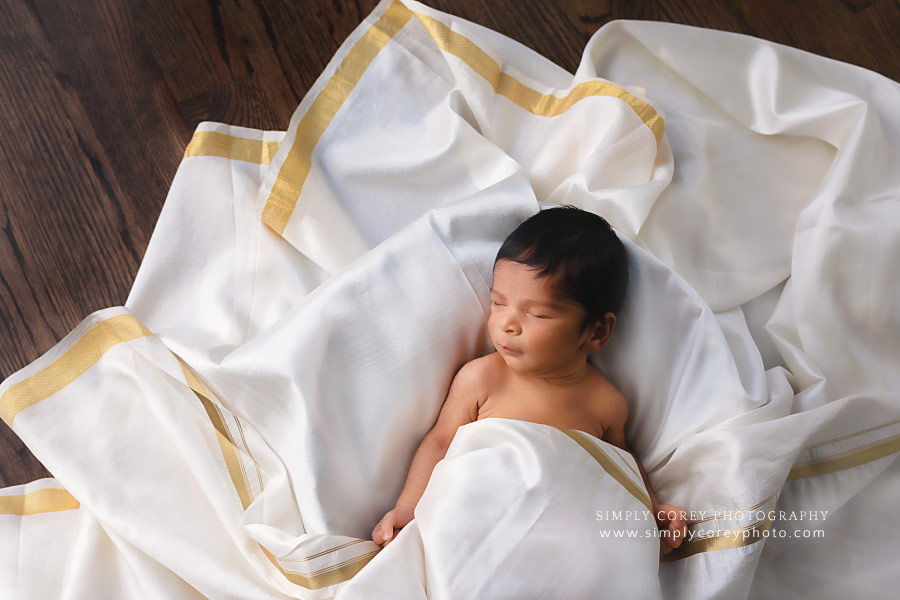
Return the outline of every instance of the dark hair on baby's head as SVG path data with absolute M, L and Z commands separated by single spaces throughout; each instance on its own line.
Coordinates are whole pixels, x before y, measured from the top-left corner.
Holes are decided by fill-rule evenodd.
M 565 299 L 576 301 L 586 309 L 587 314 L 581 328 L 582 333 L 594 321 L 600 319 L 608 312 L 617 315 L 623 305 L 628 282 L 628 260 L 625 248 L 608 222 L 597 214 L 583 210 L 571 205 L 565 205 L 540 211 L 523 222 L 507 236 L 496 256 L 494 264 L 503 259 L 534 267 L 540 277 L 554 277 L 557 294 Z

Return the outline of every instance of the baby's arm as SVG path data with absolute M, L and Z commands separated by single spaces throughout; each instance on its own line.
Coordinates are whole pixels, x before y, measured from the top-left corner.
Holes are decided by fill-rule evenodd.
M 483 388 L 482 365 L 476 360 L 465 364 L 455 375 L 437 421 L 433 428 L 426 434 L 414 456 L 406 482 L 394 508 L 385 515 L 373 529 L 372 538 L 375 543 L 383 547 L 392 540 L 395 534 L 414 518 L 414 509 L 421 498 L 436 464 L 443 459 L 458 428 L 477 419 L 480 397 L 479 393 Z
M 661 553 L 666 554 L 680 546 L 687 533 L 686 515 L 682 509 L 676 506 L 660 503 L 653 490 L 646 472 L 641 462 L 635 454 L 627 447 L 624 428 L 628 414 L 627 403 L 623 395 L 619 393 L 612 398 L 604 411 L 606 419 L 603 435 L 603 439 L 611 444 L 623 449 L 630 453 L 634 459 L 639 469 L 651 501 L 652 511 L 659 527 L 667 531 L 666 535 L 661 536 Z

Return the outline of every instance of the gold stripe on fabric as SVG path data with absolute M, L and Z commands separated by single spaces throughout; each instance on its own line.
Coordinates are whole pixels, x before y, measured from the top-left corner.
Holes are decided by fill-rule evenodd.
M 243 428 L 238 418 L 232 414 L 232 417 L 238 430 L 244 450 L 251 458 L 254 465 L 260 490 L 264 490 L 264 484 L 259 465 L 257 461 L 252 458 L 252 454 L 243 431 Z
M 216 432 L 218 442 L 232 482 L 240 498 L 243 508 L 247 509 L 253 501 L 252 493 L 237 446 L 217 405 L 209 398 L 210 392 L 181 358 L 176 356 L 179 361 L 187 383 L 201 402 Z M 370 552 L 321 569 L 310 574 L 297 573 L 285 569 L 277 558 L 263 546 L 259 545 L 264 554 L 273 565 L 291 582 L 311 590 L 324 588 L 350 579 L 364 567 L 378 551 Z M 289 559 L 291 561 L 302 562 L 321 557 L 365 540 L 353 540 L 328 550 L 322 551 L 308 557 Z M 260 477 L 258 463 L 251 456 Z
M 396 0 L 356 43 L 300 120 L 296 130 L 296 137 L 282 165 L 265 205 L 262 216 L 263 222 L 278 233 L 282 234 L 293 212 L 311 166 L 311 155 L 319 140 L 336 114 L 377 54 L 409 20 L 413 14 L 401 3 Z
M 33 491 L 22 495 L 0 496 L 0 515 L 9 515 L 22 516 L 78 509 L 81 505 L 66 489 L 46 488 Z
M 900 423 L 900 418 L 892 421 L 878 425 L 833 439 L 821 442 L 808 446 L 803 450 L 808 450 L 860 435 L 879 429 Z
M 730 516 L 742 514 L 757 509 L 765 504 L 775 497 L 779 490 L 775 490 L 770 496 L 754 505 L 750 507 L 725 513 L 717 513 L 713 516 L 686 522 L 688 526 L 694 525 L 712 520 L 716 520 Z
M 0 398 L 0 416 L 11 428 L 15 418 L 21 411 L 42 401 L 61 390 L 90 368 L 109 350 L 115 345 L 152 334 L 136 317 L 130 314 L 121 314 L 96 323 L 68 350 L 52 363 L 37 373 L 9 387 Z
M 847 469 L 880 459 L 900 451 L 900 435 L 867 444 L 829 457 L 802 462 L 794 465 L 788 474 L 787 481 L 839 471 Z
M 745 527 L 719 532 L 708 537 L 697 538 L 690 541 L 686 541 L 679 547 L 673 550 L 668 554 L 660 557 L 660 562 L 670 562 L 683 559 L 699 553 L 737 548 L 749 545 L 759 541 L 765 537 L 773 522 L 773 518 L 767 518 Z
M 219 412 L 210 400 L 203 394 L 194 389 L 195 394 L 201 402 L 216 431 L 217 439 L 233 484 L 237 491 L 243 508 L 247 509 L 253 501 L 251 490 L 240 456 Z
M 665 127 L 664 120 L 651 105 L 610 82 L 590 81 L 580 83 L 564 97 L 540 93 L 500 70 L 499 64 L 471 41 L 432 17 L 412 11 L 396 0 L 353 47 L 301 119 L 296 128 L 296 136 L 281 167 L 267 199 L 262 216 L 263 222 L 276 232 L 282 234 L 296 207 L 297 202 L 310 169 L 312 152 L 334 117 L 377 54 L 414 15 L 441 49 L 457 56 L 491 84 L 496 93 L 504 96 L 522 108 L 538 116 L 553 117 L 563 113 L 584 98 L 595 96 L 617 97 L 628 104 L 655 136 L 658 145 L 662 138 Z
M 900 434 L 887 439 L 881 440 L 832 456 L 796 464 L 791 470 L 786 480 L 793 480 L 840 471 L 880 459 L 900 451 Z M 768 518 L 748 527 L 727 531 L 712 537 L 705 537 L 686 542 L 660 560 L 667 562 L 677 560 L 703 552 L 738 547 L 758 541 L 771 526 L 772 519 Z M 756 506 L 746 510 L 751 510 L 768 502 L 771 496 Z M 856 434 L 852 434 L 831 441 L 845 439 Z M 869 431 L 883 427 L 879 426 L 865 430 Z M 692 525 L 703 521 L 695 521 L 688 524 Z M 750 533 L 744 534 L 745 529 Z
M 643 490 L 614 463 L 595 443 L 588 439 L 586 434 L 577 430 L 567 430 L 559 429 L 571 438 L 589 453 L 609 475 L 619 483 L 640 502 L 646 506 L 648 510 L 652 510 L 651 502 L 645 490 Z
M 308 575 L 304 575 L 300 573 L 288 571 L 288 573 L 301 576 L 309 580 L 317 579 L 328 580 L 328 578 L 341 577 L 352 570 L 354 575 L 381 550 L 380 549 L 369 552 L 326 567 L 318 570 Z M 333 579 L 331 584 L 341 582 L 343 579 Z
M 264 546 L 259 546 L 270 561 L 290 582 L 311 590 L 319 589 L 347 581 L 357 574 L 379 551 L 374 551 L 348 560 L 328 568 L 320 570 L 310 575 L 305 575 L 287 571 L 280 565 L 278 560 Z
M 219 157 L 265 165 L 270 163 L 280 145 L 280 142 L 270 142 L 238 137 L 218 132 L 208 131 L 200 131 L 193 135 L 184 153 L 184 158 L 193 157 L 208 156 Z
M 443 50 L 458 57 L 491 84 L 496 93 L 502 95 L 522 108 L 538 116 L 555 117 L 565 112 L 580 100 L 594 96 L 606 96 L 615 97 L 627 103 L 654 135 L 658 145 L 661 141 L 665 126 L 663 119 L 652 106 L 610 82 L 600 81 L 588 81 L 580 83 L 564 97 L 541 93 L 527 86 L 508 74 L 502 72 L 498 63 L 474 43 L 435 18 L 419 13 L 413 13 L 439 47 Z
M 630 464 L 626 461 L 624 461 L 626 466 L 630 472 L 634 474 L 636 479 L 643 482 L 643 478 L 639 472 Z
M 279 559 L 279 563 L 292 562 L 306 562 L 334 552 L 341 549 L 366 541 L 361 539 L 355 539 L 333 548 L 319 552 L 310 556 L 298 558 L 285 558 Z
M 180 357 L 177 357 L 188 385 L 199 399 L 207 414 L 216 432 L 217 440 L 228 470 L 231 479 L 240 499 L 242 506 L 245 510 L 249 507 L 253 500 L 251 490 L 242 463 L 239 453 L 218 409 L 208 397 L 208 391 Z

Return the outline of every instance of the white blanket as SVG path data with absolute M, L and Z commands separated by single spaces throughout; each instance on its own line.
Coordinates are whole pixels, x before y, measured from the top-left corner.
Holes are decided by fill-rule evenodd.
M 95 312 L 45 355 L 0 384 L 0 414 L 56 478 L 0 491 L 0 591 L 13 597 L 307 598 L 358 597 L 530 597 L 520 589 L 596 590 L 597 573 L 587 568 L 553 580 L 554 565 L 626 560 L 605 585 L 657 586 L 649 543 L 599 538 L 603 512 L 635 501 L 609 480 L 595 489 L 568 468 L 602 475 L 594 458 L 564 433 L 545 426 L 486 420 L 461 429 L 452 459 L 438 467 L 412 523 L 382 552 L 367 538 L 373 524 L 397 499 L 417 444 L 437 416 L 451 378 L 463 362 L 492 350 L 485 329 L 493 257 L 506 233 L 543 206 L 569 202 L 605 216 L 619 232 L 631 259 L 631 286 L 611 344 L 590 359 L 625 393 L 631 409 L 626 437 L 644 464 L 659 498 L 692 511 L 689 542 L 658 566 L 663 598 L 743 598 L 880 595 L 900 584 L 889 549 L 900 527 L 889 511 L 900 489 L 900 373 L 900 285 L 900 86 L 874 73 L 752 38 L 661 23 L 613 22 L 595 33 L 574 76 L 506 37 L 411 1 L 384 0 L 346 41 L 296 111 L 286 132 L 264 132 L 216 123 L 201 123 L 186 151 L 126 305 Z M 453 518 L 488 519 L 513 491 L 498 474 L 488 488 L 501 502 L 450 502 L 508 459 L 517 465 L 505 477 L 538 473 L 533 489 L 573 495 L 558 505 L 543 497 L 546 520 L 533 520 L 538 504 L 524 502 L 492 531 L 454 530 Z
M 629 454 L 586 433 L 516 420 L 489 418 L 460 427 L 444 459 L 436 467 L 412 520 L 341 592 L 337 598 L 557 598 L 629 597 L 651 599 L 660 597 L 658 570 L 659 540 L 648 497 L 635 462 Z

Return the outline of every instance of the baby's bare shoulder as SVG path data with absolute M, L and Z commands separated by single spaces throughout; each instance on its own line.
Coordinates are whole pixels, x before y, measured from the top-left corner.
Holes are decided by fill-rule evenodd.
M 487 397 L 499 373 L 496 363 L 496 352 L 473 359 L 464 364 L 457 373 L 454 379 L 453 385 L 458 388 L 459 393 L 476 400 L 480 405 Z
M 628 408 L 625 396 L 604 376 L 598 372 L 598 376 L 594 383 L 591 395 L 591 403 L 595 416 L 603 425 L 605 429 L 624 426 L 628 415 Z

